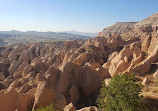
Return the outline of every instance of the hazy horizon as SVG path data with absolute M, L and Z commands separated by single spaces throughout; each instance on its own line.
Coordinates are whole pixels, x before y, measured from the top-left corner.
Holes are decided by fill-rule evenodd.
M 14 30 L 0 30 L 1 31 L 14 31 L 27 32 L 31 31 L 42 32 L 56 32 L 57 33 L 64 32 L 62 33 L 67 32 L 72 32 L 70 31 L 75 32 L 88 33 L 100 33 L 98 32 L 83 32 L 75 30 L 71 30 L 57 31 L 49 30 L 45 31 L 33 30 L 16 30 L 12 29 Z
M 12 30 L 27 31 L 40 31 L 44 32 L 51 31 L 57 32 L 70 31 L 74 30 L 80 32 L 86 32 L 97 33 L 103 30 L 104 28 L 113 24 L 116 22 L 137 22 L 157 12 L 158 12 L 158 9 L 156 9 L 158 2 L 157 0 L 149 0 L 151 1 L 145 0 L 134 0 L 130 1 L 124 0 L 109 0 L 111 1 L 105 0 L 77 0 L 44 0 L 46 1 L 40 0 L 1 0 L 0 9 L 0 31 L 8 31 Z

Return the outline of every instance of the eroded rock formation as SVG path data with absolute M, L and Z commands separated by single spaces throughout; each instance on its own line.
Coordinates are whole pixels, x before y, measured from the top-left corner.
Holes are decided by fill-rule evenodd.
M 118 23 L 111 27 L 107 28 L 100 33 L 99 33 L 98 37 L 82 41 L 82 40 L 69 41 L 53 42 L 42 43 L 22 44 L 17 44 L 10 46 L 6 47 L 0 46 L 0 101 L 0 106 L 0 110 L 7 111 L 11 110 L 26 111 L 48 105 L 53 104 L 56 109 L 63 110 L 64 107 L 70 103 L 73 103 L 65 108 L 71 111 L 75 111 L 74 105 L 78 108 L 82 108 L 87 101 L 87 98 L 92 98 L 89 100 L 93 101 L 96 99 L 98 91 L 102 85 L 102 81 L 110 80 L 109 78 L 121 73 L 129 75 L 132 73 L 136 73 L 138 75 L 144 75 L 150 73 L 154 73 L 153 77 L 157 78 L 157 72 L 158 67 L 153 67 L 153 64 L 158 63 L 158 14 L 156 14 L 140 22 L 136 23 L 124 23 L 122 24 Z M 82 111 L 98 111 L 97 107 L 90 107 L 79 110 Z M 147 82 L 143 82 L 144 85 Z M 12 105 L 14 101 L 14 105 Z

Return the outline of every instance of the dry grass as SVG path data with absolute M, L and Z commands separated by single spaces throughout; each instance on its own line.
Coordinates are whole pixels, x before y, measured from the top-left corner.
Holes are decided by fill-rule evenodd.
M 146 75 L 146 76 L 141 78 L 141 83 L 143 79 L 143 78 L 148 77 L 148 79 L 152 82 L 148 85 L 145 85 L 142 89 L 142 93 L 141 94 L 143 97 L 143 101 L 144 107 L 143 111 L 158 111 L 158 79 L 154 79 L 151 74 L 150 75 Z

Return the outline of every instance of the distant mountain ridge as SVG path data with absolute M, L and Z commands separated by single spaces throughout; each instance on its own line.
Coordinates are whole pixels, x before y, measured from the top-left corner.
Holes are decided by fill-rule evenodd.
M 0 31 L 0 45 L 8 44 L 11 45 L 9 44 L 20 43 L 24 43 L 37 42 L 41 42 L 56 41 L 71 40 L 87 39 L 91 38 L 91 36 L 87 36 L 78 34 L 72 34 L 65 32 L 46 32 L 30 31 L 25 32 L 14 30 L 10 31 Z
M 26 32 L 15 30 L 11 30 L 13 31 L 0 31 L 0 34 L 11 34 L 11 36 L 13 36 L 17 34 L 19 34 L 16 36 L 22 36 L 20 35 L 29 36 L 33 36 L 34 35 L 38 37 L 40 36 L 43 37 L 47 36 L 48 37 L 60 36 L 61 35 L 68 36 L 72 36 L 77 37 L 75 36 L 86 37 L 90 38 L 88 36 L 84 36 L 79 34 L 72 34 L 65 32 L 55 32 L 51 31 L 45 32 L 31 31 L 26 31 Z
M 79 35 L 92 37 L 96 37 L 97 35 L 97 33 L 85 32 L 80 32 L 73 30 L 69 31 L 63 31 L 70 34 L 72 34 Z

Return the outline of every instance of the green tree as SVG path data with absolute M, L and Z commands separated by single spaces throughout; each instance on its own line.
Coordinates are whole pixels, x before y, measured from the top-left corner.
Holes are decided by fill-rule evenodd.
M 99 108 L 104 111 L 138 111 L 140 110 L 142 105 L 141 106 L 142 97 L 139 96 L 141 89 L 139 85 L 135 83 L 136 81 L 134 74 L 133 74 L 129 77 L 123 74 L 124 75 L 117 75 L 112 78 L 108 86 L 105 86 L 103 83 L 103 86 L 100 91 L 100 94 L 97 101 L 98 105 Z
M 44 107 L 34 110 L 37 111 L 56 111 L 53 107 L 53 105 L 51 105 L 49 106 Z

